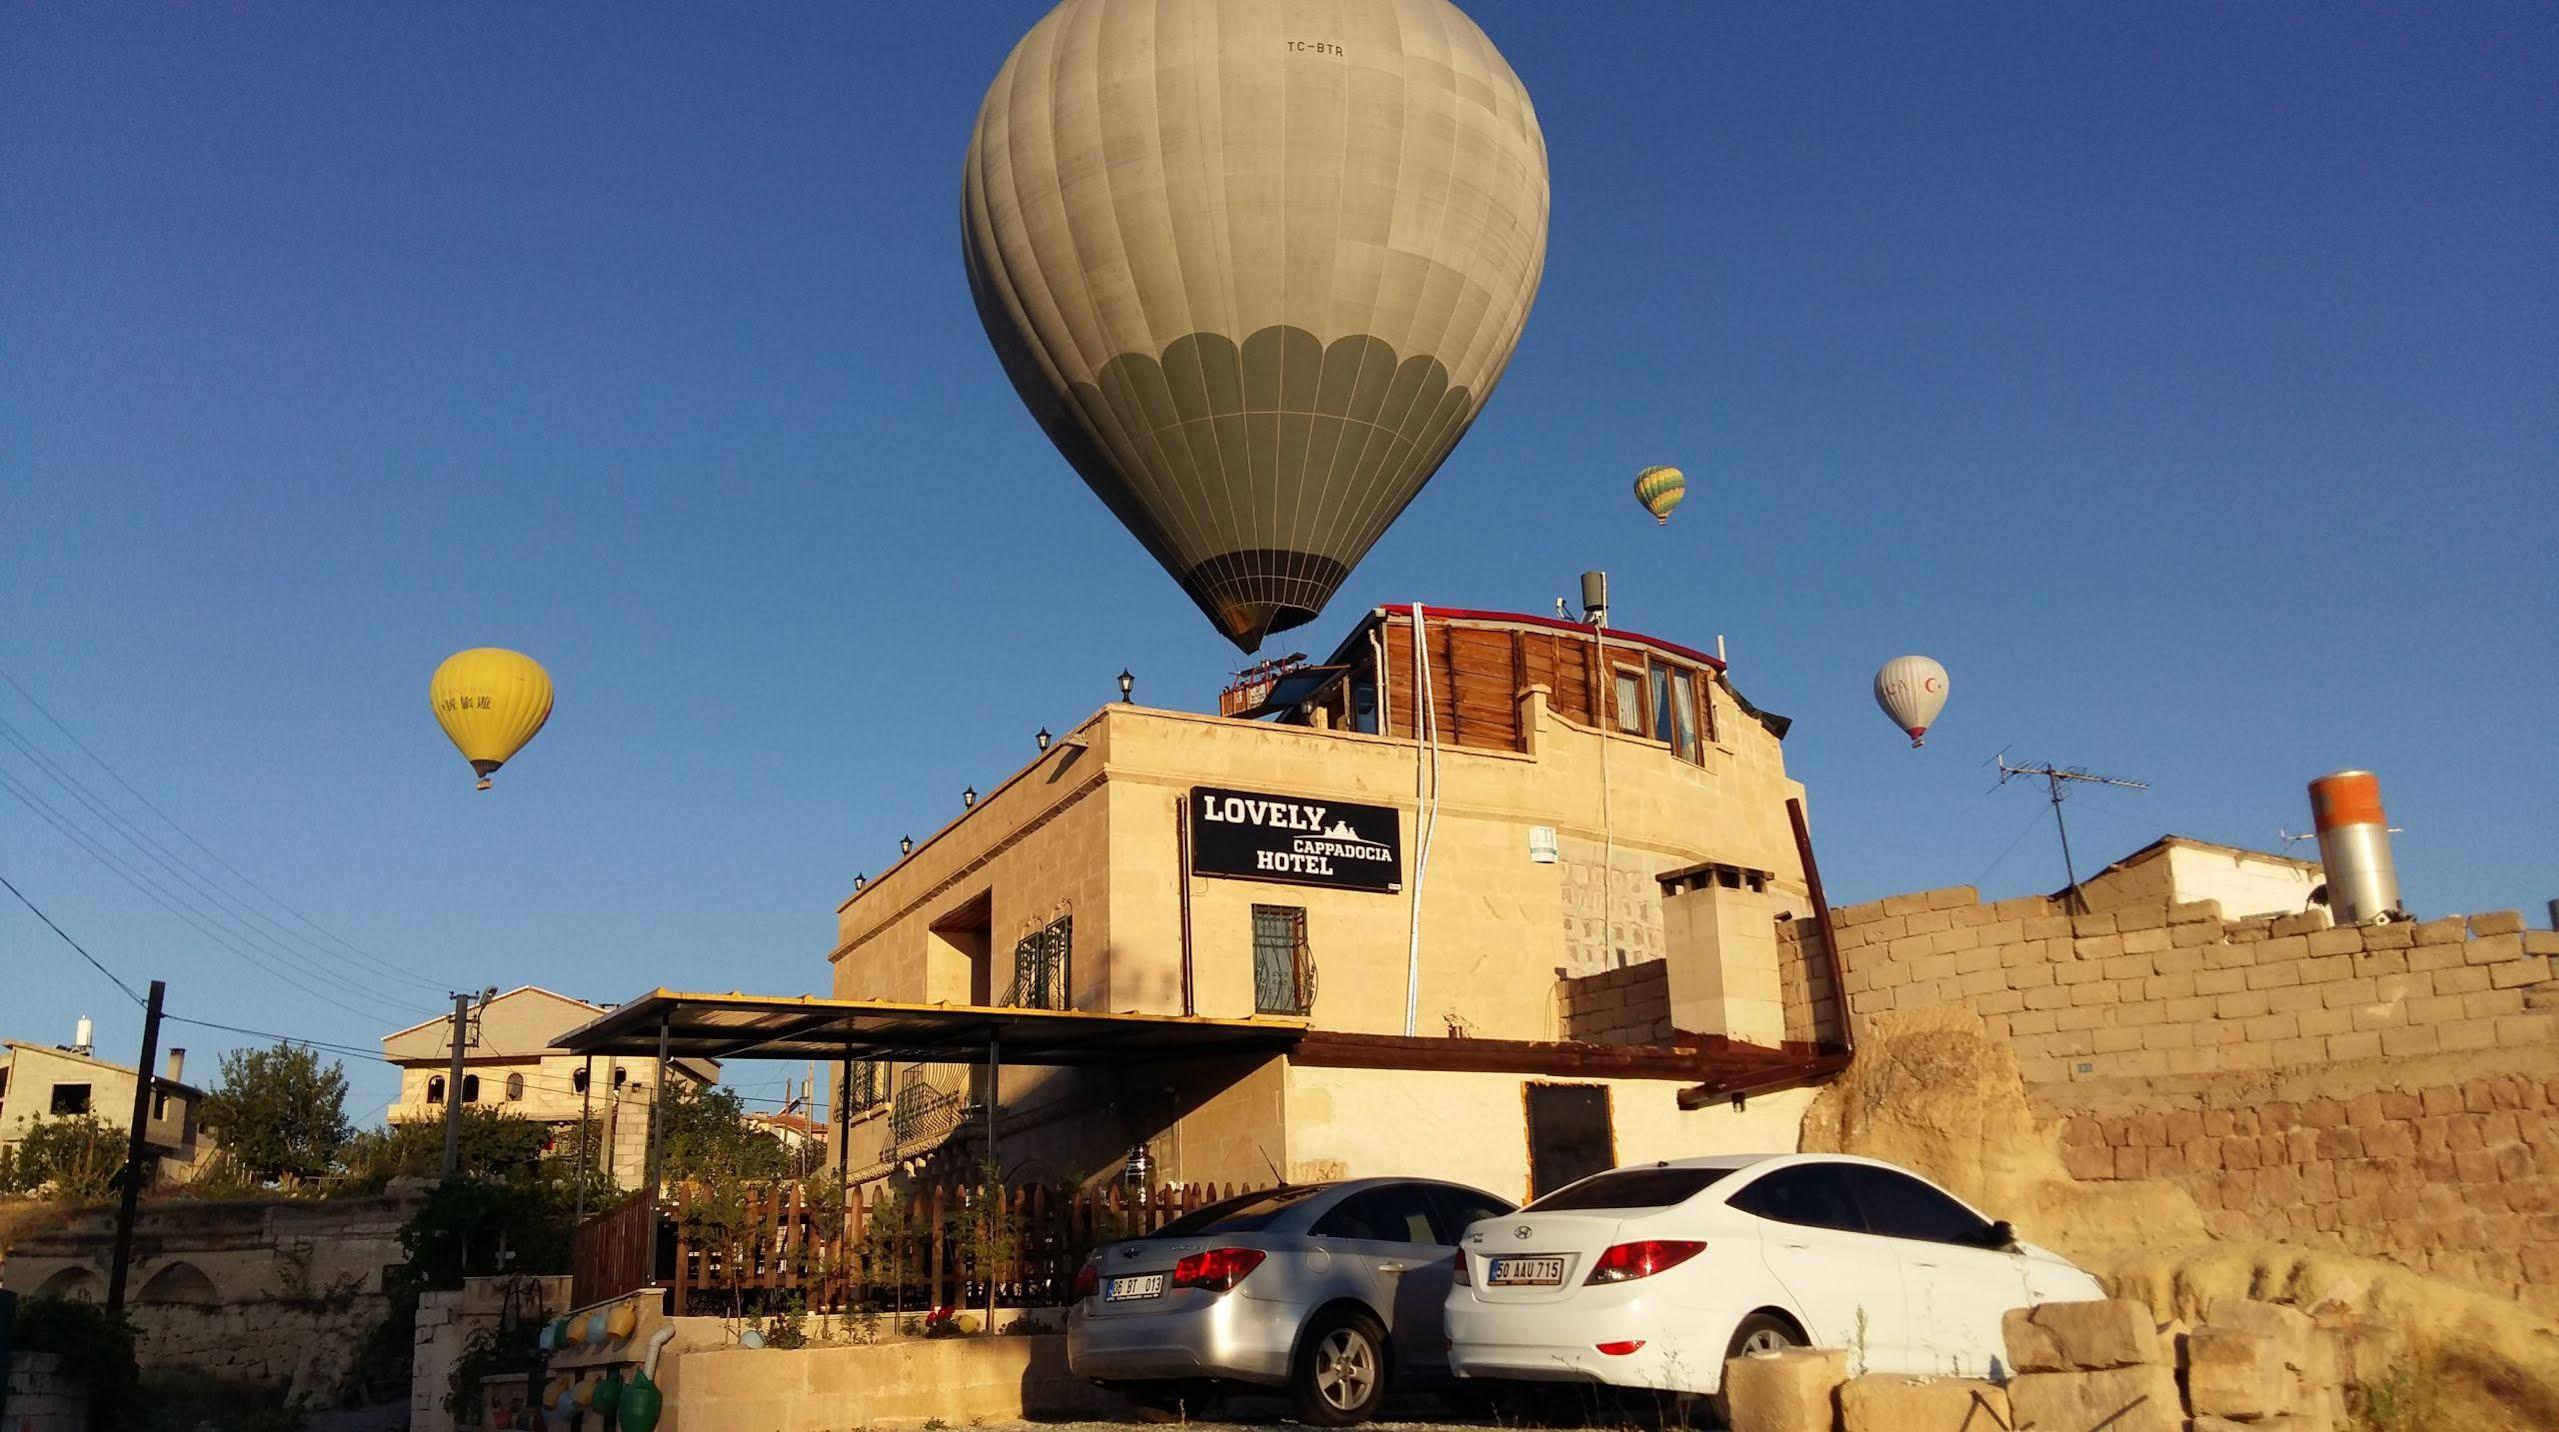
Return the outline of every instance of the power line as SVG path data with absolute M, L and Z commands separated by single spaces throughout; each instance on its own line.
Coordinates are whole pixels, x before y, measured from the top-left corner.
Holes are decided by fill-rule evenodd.
M 164 1021 L 275 1041 L 279 1043 L 310 1048 L 374 1062 L 392 1063 L 377 1050 L 365 1050 L 352 1046 L 269 1031 L 246 1028 L 227 1024 L 164 1014 Z
M 0 886 L 4 886 L 32 913 L 94 968 L 104 975 L 139 1006 L 146 1002 L 122 979 L 90 953 L 39 908 L 4 875 L 0 875 Z
M 109 829 L 191 892 L 212 902 L 210 908 L 189 904 L 216 921 L 229 921 L 244 937 L 309 974 L 361 998 L 381 999 L 388 1007 L 401 1007 L 400 998 L 347 978 L 282 945 L 241 916 L 255 917 L 291 938 L 291 933 L 215 888 L 215 883 L 115 810 L 26 739 L 11 723 L 0 717 L 0 738 L 15 746 L 83 806 L 106 822 Z M 311 945 L 323 960 L 337 960 L 335 953 Z
M 0 771 L 0 792 L 6 792 L 28 806 L 69 841 L 180 920 L 265 973 L 302 992 L 360 1018 L 373 1021 L 384 1017 L 381 1013 L 358 1008 L 299 981 L 232 942 L 162 890 L 155 881 L 133 869 L 87 837 L 43 799 L 18 784 L 6 771 Z
M 183 826 L 125 778 L 74 733 L 4 667 L 0 665 L 0 682 L 5 682 L 41 716 L 147 810 L 210 859 L 281 910 L 317 934 L 388 975 L 432 990 L 442 986 L 417 978 L 395 963 L 365 950 L 324 927 L 236 867 Z

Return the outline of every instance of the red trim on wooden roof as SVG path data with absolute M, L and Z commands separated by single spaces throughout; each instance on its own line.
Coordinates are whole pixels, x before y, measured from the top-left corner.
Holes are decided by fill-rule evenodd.
M 1425 619 L 1494 622 L 1541 628 L 1586 637 L 1592 632 L 1588 624 L 1529 614 L 1421 605 Z M 1607 641 L 1643 645 L 1720 671 L 1727 670 L 1727 663 L 1711 655 L 1680 644 L 1616 627 L 1604 628 Z M 1412 612 L 1412 604 L 1378 606 L 1372 613 L 1376 618 Z

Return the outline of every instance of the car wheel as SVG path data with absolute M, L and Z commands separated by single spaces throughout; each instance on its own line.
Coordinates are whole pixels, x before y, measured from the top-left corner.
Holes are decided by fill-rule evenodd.
M 1334 1311 L 1314 1321 L 1301 1339 L 1289 1389 L 1299 1420 L 1310 1425 L 1330 1427 L 1350 1426 L 1371 1419 L 1383 1401 L 1388 1381 L 1385 1332 L 1374 1319 L 1358 1311 Z
M 1737 1325 L 1728 1344 L 1726 1360 L 1756 1353 L 1778 1351 L 1803 1345 L 1802 1335 L 1790 1321 L 1764 1312 L 1754 1312 L 1744 1317 Z M 1730 1405 L 1727 1395 L 1720 1390 L 1711 1399 L 1711 1409 L 1718 1426 L 1731 1427 Z

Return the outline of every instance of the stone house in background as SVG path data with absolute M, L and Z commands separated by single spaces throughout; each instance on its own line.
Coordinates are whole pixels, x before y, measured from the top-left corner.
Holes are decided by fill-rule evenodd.
M 2103 868 L 2077 886 L 2086 911 L 2101 913 L 2133 905 L 2214 902 L 2231 918 L 2297 914 L 2311 907 L 2313 894 L 2326 880 L 2319 862 L 2167 834 Z M 2066 888 L 2050 898 L 2065 902 L 2071 892 Z
M 588 1058 L 554 1047 L 558 1035 L 604 1012 L 607 1007 L 526 985 L 486 1000 L 467 1024 L 461 1088 L 448 1089 L 453 1032 L 450 1014 L 383 1037 L 383 1058 L 401 1069 L 400 1095 L 386 1115 L 391 1124 L 442 1121 L 448 1098 L 546 1124 L 559 1134 L 573 1136 L 580 1119 L 593 1119 L 601 1128 L 601 1146 L 611 1151 L 610 1171 L 619 1187 L 636 1188 L 646 1176 L 655 1061 L 629 1058 Z M 717 1081 L 720 1066 L 709 1060 L 675 1060 L 668 1068 L 672 1088 L 702 1087 Z
M 92 1116 L 120 1132 L 129 1131 L 138 1076 L 132 1068 L 96 1059 L 86 1048 L 0 1041 L 0 1147 L 16 1146 L 43 1119 Z M 181 1082 L 186 1050 L 169 1050 L 166 1075 L 154 1077 L 145 1131 L 145 1147 L 159 1159 L 160 1178 L 180 1183 L 193 1179 L 206 1165 L 217 1148 L 214 1137 L 199 1124 L 203 1091 Z

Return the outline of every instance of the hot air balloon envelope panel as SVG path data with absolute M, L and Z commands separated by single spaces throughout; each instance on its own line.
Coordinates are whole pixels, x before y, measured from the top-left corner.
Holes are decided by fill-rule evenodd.
M 1542 271 L 1549 205 L 1544 144 L 1524 87 L 1478 28 L 1444 0 L 1065 0 L 1022 40 L 985 96 L 962 183 L 964 254 L 981 316 L 1017 390 L 1080 475 L 1232 640 L 1251 650 L 1266 633 L 1308 621 L 1440 465 L 1479 411 L 1514 349 Z

